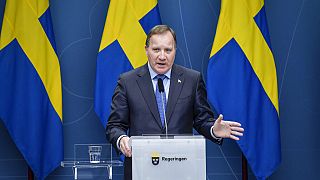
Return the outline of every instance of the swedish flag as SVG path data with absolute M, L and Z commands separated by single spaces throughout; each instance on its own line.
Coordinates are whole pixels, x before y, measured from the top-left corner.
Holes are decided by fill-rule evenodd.
M 226 119 L 239 121 L 245 129 L 244 135 L 238 143 L 241 149 L 246 157 L 253 172 L 258 179 L 263 179 L 271 175 L 280 163 L 281 159 L 278 95 L 276 69 L 270 43 L 263 0 L 236 0 L 234 1 L 222 1 L 220 15 L 208 66 L 207 77 L 207 82 L 208 96 L 209 100 L 219 113 L 222 113 Z
M 136 0 L 132 1 L 128 0 L 111 0 L 108 11 L 103 34 L 97 59 L 96 79 L 95 96 L 95 110 L 99 117 L 104 127 L 106 127 L 107 120 L 111 109 L 111 101 L 118 78 L 120 74 L 143 65 L 147 62 L 147 58 L 144 47 L 146 35 L 152 27 L 161 23 L 158 6 L 156 0 Z
M 51 18 L 48 0 L 32 1 L 6 1 L 6 5 L 0 39 L 0 117 L 16 145 L 37 177 L 43 179 L 58 166 L 63 159 L 63 142 L 62 119 L 62 96 L 60 70 L 60 65 L 55 50 L 55 43 L 52 29 Z

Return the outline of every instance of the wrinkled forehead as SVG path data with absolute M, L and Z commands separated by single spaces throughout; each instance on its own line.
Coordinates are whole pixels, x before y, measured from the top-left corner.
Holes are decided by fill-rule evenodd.
M 160 46 L 171 47 L 173 48 L 175 44 L 174 41 L 174 39 L 172 35 L 168 30 L 167 32 L 166 32 L 159 34 L 155 34 L 150 37 L 150 46 Z

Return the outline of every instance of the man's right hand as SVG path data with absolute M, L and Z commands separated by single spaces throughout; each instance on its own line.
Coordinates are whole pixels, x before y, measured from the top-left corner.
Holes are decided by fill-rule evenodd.
M 131 147 L 129 145 L 129 139 L 131 139 L 127 136 L 126 136 L 122 138 L 121 139 L 119 145 L 120 143 L 120 149 L 123 154 L 127 157 L 131 157 L 132 156 Z

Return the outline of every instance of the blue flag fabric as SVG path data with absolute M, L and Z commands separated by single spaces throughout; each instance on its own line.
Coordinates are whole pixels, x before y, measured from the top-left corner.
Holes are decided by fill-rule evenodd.
M 63 159 L 63 141 L 62 118 L 62 93 L 59 61 L 55 52 L 54 37 L 52 28 L 49 4 L 49 0 L 41 0 L 29 2 L 25 1 L 7 1 L 6 4 L 0 39 L 0 118 L 3 122 L 16 145 L 38 179 L 43 179 L 58 166 Z
M 244 135 L 237 143 L 246 157 L 251 168 L 257 179 L 264 179 L 273 173 L 280 163 L 281 157 L 278 98 L 276 69 L 271 49 L 263 0 L 243 0 L 241 1 L 222 1 L 220 15 L 208 66 L 207 75 L 207 80 L 208 98 L 211 103 L 219 114 L 223 114 L 225 119 L 237 121 L 241 123 L 245 130 Z
M 120 74 L 143 65 L 147 62 L 147 59 L 144 47 L 146 35 L 152 27 L 161 23 L 158 6 L 156 0 L 137 0 L 133 1 L 125 0 L 119 1 L 115 0 L 111 0 L 108 11 L 97 60 L 95 95 L 95 110 L 101 121 L 104 127 L 106 127 L 108 117 L 110 113 L 112 96 Z

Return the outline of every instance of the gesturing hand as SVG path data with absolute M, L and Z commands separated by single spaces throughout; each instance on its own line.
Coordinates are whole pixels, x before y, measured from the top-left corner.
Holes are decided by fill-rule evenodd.
M 236 136 L 243 136 L 244 129 L 242 128 L 240 123 L 232 121 L 225 121 L 223 120 L 223 116 L 221 113 L 216 121 L 215 121 L 213 129 L 213 132 L 215 136 L 225 138 L 229 138 L 234 140 L 238 140 L 240 139 Z

